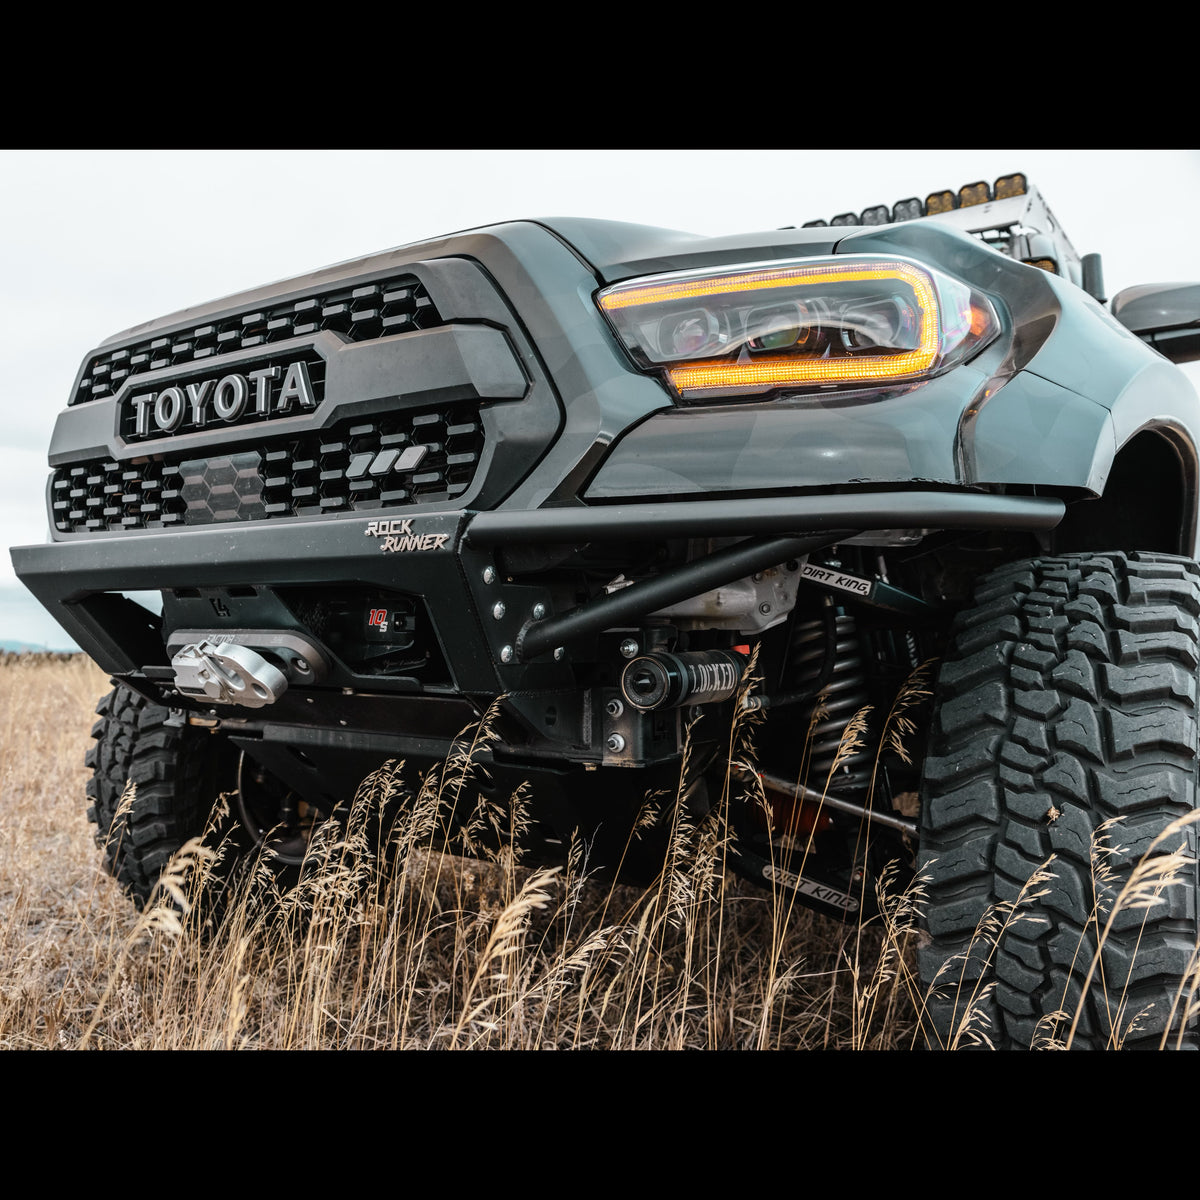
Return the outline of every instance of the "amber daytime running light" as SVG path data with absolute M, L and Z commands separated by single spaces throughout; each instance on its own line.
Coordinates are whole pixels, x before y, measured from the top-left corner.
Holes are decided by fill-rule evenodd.
M 993 337 L 999 325 L 990 302 L 965 285 L 906 259 L 848 255 L 644 277 L 601 290 L 597 301 L 623 342 L 643 367 L 660 371 L 682 399 L 710 399 L 816 387 L 871 386 L 914 380 L 961 361 Z

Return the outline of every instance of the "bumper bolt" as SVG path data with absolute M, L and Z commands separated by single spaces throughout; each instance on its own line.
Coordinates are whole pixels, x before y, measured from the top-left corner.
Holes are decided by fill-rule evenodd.
M 614 733 L 608 737 L 606 744 L 608 750 L 613 753 L 619 753 L 625 749 L 625 740 L 620 734 Z
M 500 658 L 503 663 L 507 663 L 511 662 L 514 656 L 513 646 L 509 645 L 502 646 L 500 653 Z
M 492 615 L 494 619 L 499 620 L 505 615 L 506 608 L 503 602 L 499 601 L 493 606 Z
M 532 618 L 535 620 L 542 620 L 546 614 L 546 608 L 544 604 L 539 602 L 534 605 L 532 612 Z
M 486 584 L 490 584 L 494 582 L 496 578 L 496 572 L 492 565 L 484 568 L 482 575 L 483 582 Z
M 632 658 L 638 653 L 639 649 L 638 642 L 632 638 L 626 638 L 620 643 L 619 650 L 620 654 L 627 659 Z

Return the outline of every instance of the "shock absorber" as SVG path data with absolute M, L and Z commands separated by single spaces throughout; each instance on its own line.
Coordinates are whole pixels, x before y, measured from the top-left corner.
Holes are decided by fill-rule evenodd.
M 743 654 L 725 650 L 710 650 L 701 652 L 681 653 L 656 652 L 633 659 L 624 670 L 621 681 L 622 691 L 628 703 L 638 710 L 647 711 L 665 707 L 679 707 L 686 704 L 699 705 L 727 699 L 736 691 L 748 661 Z
M 826 621 L 819 619 L 798 624 L 793 634 L 791 664 L 796 677 L 797 693 L 818 689 L 824 697 L 808 707 L 807 786 L 818 792 L 843 793 L 863 790 L 869 785 L 871 764 L 874 751 L 868 734 L 861 749 L 843 757 L 835 774 L 830 776 L 849 721 L 868 703 L 864 665 L 854 617 L 847 612 L 838 612 L 833 623 L 833 645 L 829 647 Z M 812 719 L 819 706 L 823 715 Z M 823 676 L 828 676 L 823 687 L 818 687 Z

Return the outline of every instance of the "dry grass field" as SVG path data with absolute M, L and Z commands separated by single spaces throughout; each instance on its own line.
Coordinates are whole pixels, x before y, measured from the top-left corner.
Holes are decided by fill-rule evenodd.
M 439 791 L 454 784 L 449 771 L 430 786 L 398 827 L 396 864 L 384 877 L 356 833 L 322 848 L 326 860 L 295 889 L 266 904 L 235 895 L 226 900 L 219 925 L 204 927 L 203 904 L 182 915 L 170 892 L 200 887 L 211 865 L 208 848 L 187 847 L 158 903 L 139 913 L 106 874 L 86 814 L 84 758 L 96 700 L 110 685 L 86 657 L 0 656 L 0 790 L 7 813 L 0 848 L 0 1048 L 180 1048 L 910 1048 L 919 1041 L 908 936 L 842 926 L 742 885 L 722 871 L 720 838 L 705 830 L 681 831 L 679 860 L 663 886 L 647 892 L 590 883 L 577 861 L 560 871 L 529 871 L 504 855 L 484 863 L 427 852 Z
M 392 829 L 387 870 L 369 843 L 373 816 L 395 786 L 395 772 L 385 769 L 363 786 L 347 827 L 323 826 L 299 885 L 281 891 L 266 876 L 217 890 L 223 853 L 219 832 L 180 851 L 145 911 L 139 912 L 106 873 L 87 818 L 83 761 L 96 701 L 110 683 L 85 657 L 0 655 L 0 790 L 6 813 L 0 848 L 0 1048 L 9 1049 L 469 1049 L 914 1049 L 925 1046 L 922 998 L 914 976 L 915 895 L 885 896 L 884 913 L 862 929 L 833 922 L 742 883 L 724 869 L 725 843 L 718 823 L 677 829 L 670 864 L 658 886 L 642 891 L 589 880 L 581 852 L 560 870 L 530 870 L 504 850 L 484 862 L 436 854 L 429 849 L 448 792 L 461 785 L 470 767 L 468 749 L 432 775 Z M 1116 909 L 1152 906 L 1189 862 L 1170 854 L 1154 859 Z M 964 999 L 957 1045 L 986 1043 L 987 1029 L 973 1022 L 974 993 Z M 979 934 L 990 943 L 1023 914 L 1017 906 L 988 914 Z M 1044 1047 L 1069 1045 L 1068 1013 Z M 1196 970 L 1175 1003 L 1195 1009 Z M 1098 930 L 1112 917 L 1096 912 Z

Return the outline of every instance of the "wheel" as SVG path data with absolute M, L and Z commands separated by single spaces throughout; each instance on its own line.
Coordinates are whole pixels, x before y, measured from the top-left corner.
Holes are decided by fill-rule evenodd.
M 930 746 L 924 769 L 919 875 L 927 886 L 926 943 L 919 951 L 919 970 L 928 995 L 928 1041 L 935 1046 L 1145 1048 L 1195 1042 L 1195 1030 L 1183 1028 L 1197 946 L 1197 668 L 1200 661 L 1200 565 L 1155 552 L 1051 557 L 1010 565 L 982 580 L 972 608 L 959 614 L 941 667 Z
M 306 802 L 268 771 L 243 754 L 239 760 L 234 800 L 237 817 L 252 847 L 262 847 L 275 865 L 277 875 L 294 877 L 304 862 L 314 830 L 332 815 L 330 808 L 319 808 Z
M 122 885 L 140 908 L 144 906 L 172 855 L 191 838 L 204 835 L 219 795 L 230 793 L 234 824 L 217 832 L 226 842 L 218 874 L 228 876 L 238 863 L 261 852 L 284 885 L 298 878 L 312 829 L 330 814 L 310 808 L 270 775 L 238 753 L 225 739 L 193 726 L 168 724 L 169 710 L 120 685 L 96 707 L 100 718 L 91 732 L 97 743 L 87 752 L 86 765 L 94 770 L 86 788 L 91 802 L 88 816 L 97 828 L 96 839 L 104 854 L 106 868 Z M 122 804 L 127 782 L 136 785 L 132 801 Z
M 167 725 L 169 710 L 120 685 L 96 706 L 100 717 L 91 732 L 97 743 L 88 750 L 85 762 L 94 771 L 87 786 L 90 820 L 97 826 L 96 839 L 104 854 L 106 868 L 142 908 L 170 858 L 188 839 L 203 833 L 220 790 L 234 787 L 236 763 L 230 748 L 199 729 Z M 121 806 L 128 781 L 137 788 L 132 802 Z

